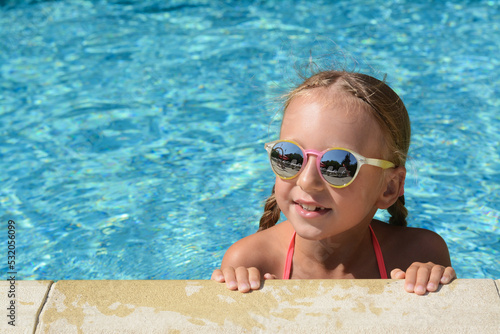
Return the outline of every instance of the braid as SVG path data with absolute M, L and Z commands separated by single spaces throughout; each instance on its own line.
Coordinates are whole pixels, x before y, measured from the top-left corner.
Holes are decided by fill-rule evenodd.
M 401 195 L 394 204 L 387 209 L 388 212 L 391 216 L 389 220 L 389 224 L 393 225 L 402 226 L 407 226 L 407 223 L 406 218 L 408 214 L 408 212 L 405 206 L 405 202 L 404 195 Z
M 279 219 L 281 211 L 277 203 L 275 195 L 275 188 L 273 185 L 272 194 L 268 198 L 265 203 L 264 212 L 261 218 L 258 231 L 262 231 L 275 225 Z

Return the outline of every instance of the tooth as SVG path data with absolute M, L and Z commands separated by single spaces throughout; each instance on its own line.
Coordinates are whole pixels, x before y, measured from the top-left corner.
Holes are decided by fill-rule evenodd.
M 302 208 L 303 208 L 308 211 L 319 211 L 325 209 L 322 207 L 310 206 L 303 204 L 301 204 Z

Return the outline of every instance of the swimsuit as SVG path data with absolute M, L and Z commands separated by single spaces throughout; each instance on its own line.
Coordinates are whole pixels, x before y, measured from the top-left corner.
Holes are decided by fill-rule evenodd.
M 371 234 L 372 241 L 376 257 L 381 279 L 388 279 L 387 274 L 383 257 L 381 249 L 375 234 L 371 226 L 369 226 Z M 288 279 L 290 278 L 294 249 L 296 232 L 294 231 L 288 250 L 286 260 L 284 272 L 283 279 Z

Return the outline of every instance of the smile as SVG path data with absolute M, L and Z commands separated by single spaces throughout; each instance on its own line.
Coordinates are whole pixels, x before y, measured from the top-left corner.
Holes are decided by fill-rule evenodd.
M 312 206 L 304 204 L 298 203 L 296 203 L 300 206 L 305 210 L 308 211 L 318 211 L 325 210 L 325 208 L 323 207 Z
M 308 219 L 315 218 L 323 217 L 325 215 L 329 214 L 332 210 L 329 208 L 324 207 L 316 205 L 314 205 L 318 203 L 309 203 L 307 204 L 299 202 L 294 202 L 296 212 L 301 216 Z

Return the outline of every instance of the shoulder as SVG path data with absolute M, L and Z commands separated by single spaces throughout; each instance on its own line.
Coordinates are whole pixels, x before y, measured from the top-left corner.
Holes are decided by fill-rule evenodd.
M 284 264 L 286 253 L 293 231 L 290 231 L 285 221 L 268 229 L 250 235 L 236 242 L 228 249 L 223 258 L 221 268 L 228 267 L 232 267 L 236 268 L 241 266 L 246 267 L 256 267 L 263 273 L 271 273 L 279 276 L 281 268 Z
M 396 268 L 408 267 L 411 263 L 418 262 L 431 262 L 445 266 L 450 266 L 451 264 L 448 248 L 443 238 L 438 234 L 432 231 L 420 228 L 404 227 L 391 225 L 380 222 L 372 224 L 377 237 L 379 240 L 384 256 L 389 267 Z

